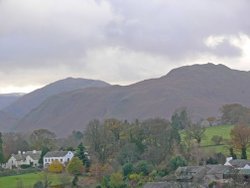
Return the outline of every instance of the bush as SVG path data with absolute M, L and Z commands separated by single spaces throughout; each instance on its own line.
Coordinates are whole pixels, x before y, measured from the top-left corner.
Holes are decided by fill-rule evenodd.
M 55 160 L 49 165 L 48 170 L 49 172 L 56 173 L 62 173 L 64 167 L 63 166 L 58 160 Z
M 102 179 L 101 185 L 103 186 L 101 187 L 110 187 L 109 182 L 110 184 L 110 177 L 108 176 L 104 176 Z
M 139 161 L 136 165 L 135 168 L 135 172 L 140 174 L 140 173 L 145 176 L 149 174 L 152 170 L 152 165 L 150 165 L 147 161 L 141 160 L 143 161 Z
M 35 183 L 33 187 L 34 188 L 44 188 L 44 186 L 42 182 L 40 181 L 39 181 Z
M 169 164 L 171 172 L 172 171 L 176 170 L 178 167 L 185 166 L 187 165 L 187 162 L 183 157 L 179 156 L 175 156 L 177 157 L 173 157 L 170 161 Z
M 38 172 L 42 170 L 35 168 L 28 168 L 26 169 L 6 169 L 2 171 L 0 171 L 0 177 L 8 176 L 12 176 L 24 174 Z
M 139 181 L 141 177 L 139 174 L 136 174 L 134 173 L 129 175 L 129 180 L 135 181 Z
M 77 175 L 81 175 L 83 173 L 84 169 L 82 162 L 78 157 L 73 157 L 72 159 L 67 166 L 67 172 L 70 174 L 77 176 Z
M 218 162 L 215 158 L 211 157 L 210 157 L 206 160 L 206 164 L 218 164 Z
M 123 175 L 126 177 L 130 174 L 132 173 L 134 168 L 132 163 L 128 163 L 124 164 L 122 168 L 123 170 Z
M 223 140 L 223 137 L 222 136 L 214 135 L 211 139 L 212 142 L 216 145 L 220 145 Z
M 117 172 L 118 173 L 113 173 L 110 177 L 110 186 L 113 188 L 121 188 L 125 187 L 125 184 L 123 180 L 123 175 L 121 173 Z
M 138 187 L 138 183 L 139 184 L 141 179 L 142 179 L 141 175 L 134 173 L 132 174 L 130 174 L 128 178 L 129 178 L 129 181 L 130 187 Z
M 226 158 L 224 154 L 220 153 L 216 153 L 214 154 L 207 159 L 206 163 L 209 164 L 224 164 L 226 160 Z
M 21 169 L 26 169 L 32 167 L 31 165 L 27 164 L 22 164 L 24 165 L 20 165 Z

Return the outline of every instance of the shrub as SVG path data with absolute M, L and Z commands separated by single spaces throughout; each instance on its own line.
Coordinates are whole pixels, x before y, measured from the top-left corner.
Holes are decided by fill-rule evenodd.
M 208 163 L 206 164 L 224 164 L 226 160 L 226 159 L 225 155 L 221 153 L 216 153 L 214 154 L 208 158 L 206 162 Z
M 26 169 L 32 167 L 31 165 L 27 164 L 23 164 L 19 166 L 22 168 L 20 169 Z
M 7 176 L 11 176 L 23 174 L 32 173 L 41 171 L 40 169 L 34 168 L 28 168 L 26 169 L 11 169 L 13 170 L 9 169 L 5 169 L 1 171 L 0 172 L 0 177 Z
M 218 162 L 215 158 L 211 157 L 210 157 L 206 160 L 206 164 L 218 164 Z
M 73 157 L 72 159 L 67 166 L 67 172 L 70 174 L 77 176 L 77 175 L 81 175 L 83 173 L 84 169 L 82 162 L 78 157 Z
M 185 166 L 187 165 L 187 162 L 183 157 L 179 156 L 175 156 L 177 157 L 173 157 L 170 161 L 169 164 L 171 172 L 172 171 L 176 170 L 178 167 Z
M 147 161 L 141 160 L 143 161 L 139 161 L 136 165 L 135 168 L 135 172 L 138 173 L 140 173 L 145 176 L 149 174 L 152 170 L 152 165 L 150 165 Z
M 220 143 L 223 141 L 223 137 L 222 136 L 214 135 L 211 139 L 212 142 L 216 145 L 222 144 Z
M 56 173 L 61 173 L 62 172 L 64 167 L 63 166 L 58 160 L 54 160 L 49 166 L 48 169 L 49 172 Z
M 137 187 L 139 183 L 142 178 L 139 174 L 133 173 L 134 174 L 130 174 L 128 178 L 129 178 L 129 181 L 130 187 Z
M 44 186 L 42 182 L 40 181 L 39 181 L 35 183 L 33 187 L 34 188 L 44 188 Z
M 134 168 L 132 163 L 128 163 L 124 164 L 122 168 L 123 170 L 123 175 L 126 177 L 133 172 L 133 168 Z
M 109 182 L 110 184 L 110 177 L 108 176 L 104 176 L 102 179 L 101 185 L 103 186 L 101 187 L 110 187 Z
M 120 188 L 125 187 L 125 184 L 123 180 L 123 175 L 121 173 L 117 172 L 118 173 L 113 173 L 110 177 L 110 186 L 113 188 Z

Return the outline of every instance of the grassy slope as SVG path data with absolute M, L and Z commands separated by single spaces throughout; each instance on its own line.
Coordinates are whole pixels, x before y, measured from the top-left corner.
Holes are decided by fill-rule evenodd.
M 208 150 L 213 150 L 217 152 L 221 152 L 227 156 L 228 154 L 229 156 L 228 150 L 228 146 L 224 140 L 221 145 L 219 145 L 215 146 L 213 142 L 211 140 L 212 137 L 216 135 L 221 136 L 226 140 L 230 139 L 230 133 L 233 127 L 232 125 L 220 125 L 222 126 L 218 126 L 210 127 L 206 128 L 205 135 L 201 142 L 201 146 L 207 149 Z
M 29 188 L 33 188 L 33 186 L 36 182 L 40 180 L 40 181 L 44 181 L 44 173 L 30 173 L 28 174 L 12 176 L 0 177 L 0 187 L 2 188 L 6 187 L 11 188 L 16 188 L 19 183 L 21 182 L 23 186 L 21 187 Z M 62 175 L 58 174 L 49 174 L 48 176 L 49 180 L 51 183 L 51 185 L 56 185 L 61 184 L 60 181 L 61 178 L 59 177 Z

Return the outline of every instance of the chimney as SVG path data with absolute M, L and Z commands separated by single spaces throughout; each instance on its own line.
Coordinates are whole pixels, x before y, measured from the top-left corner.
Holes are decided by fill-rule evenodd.
M 226 160 L 226 162 L 228 162 L 234 159 L 231 157 L 227 157 Z
M 232 166 L 230 162 L 230 161 L 234 159 L 232 157 L 228 157 L 227 156 L 226 161 L 224 165 L 228 166 Z

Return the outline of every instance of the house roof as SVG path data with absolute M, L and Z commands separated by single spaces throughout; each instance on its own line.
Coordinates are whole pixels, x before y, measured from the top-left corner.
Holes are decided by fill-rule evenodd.
M 200 180 L 204 178 L 213 179 L 220 179 L 223 174 L 234 168 L 230 166 L 218 165 L 207 165 L 205 166 L 195 166 L 179 167 L 176 171 L 175 173 L 176 177 L 177 180 L 186 181 L 193 181 L 191 180 L 196 179 Z
M 44 157 L 63 157 L 70 151 L 51 151 L 47 153 L 46 153 Z
M 231 166 L 219 165 L 207 165 L 208 170 L 207 173 L 207 174 L 211 175 L 211 174 L 213 175 L 218 174 L 222 174 L 229 170 L 233 169 L 232 168 Z
M 176 179 L 179 180 L 190 180 L 194 178 L 202 178 L 202 175 L 203 177 L 205 170 L 206 172 L 206 167 L 204 166 L 188 166 L 184 167 L 180 167 L 176 170 L 175 175 L 176 173 Z
M 11 155 L 18 161 L 25 160 L 27 156 L 29 156 L 34 160 L 39 160 L 39 159 L 41 155 L 41 151 L 27 151 L 23 153 L 13 154 Z
M 239 174 L 246 175 L 250 175 L 250 169 L 241 169 L 239 172 Z
M 31 156 L 30 157 L 35 160 L 39 160 L 41 156 L 41 153 L 43 152 L 39 151 L 34 152 L 32 151 L 28 151 L 24 154 L 27 156 Z
M 144 188 L 178 188 L 182 187 L 184 188 L 188 188 L 192 187 L 193 188 L 197 188 L 197 184 L 190 182 L 148 182 L 150 183 L 146 183 L 143 187 Z
M 243 168 L 246 164 L 250 165 L 250 161 L 249 160 L 241 159 L 233 159 L 235 160 L 230 160 L 229 162 L 233 167 L 238 168 Z
M 21 154 L 12 154 L 12 158 L 13 157 L 18 161 L 25 160 L 26 157 Z

